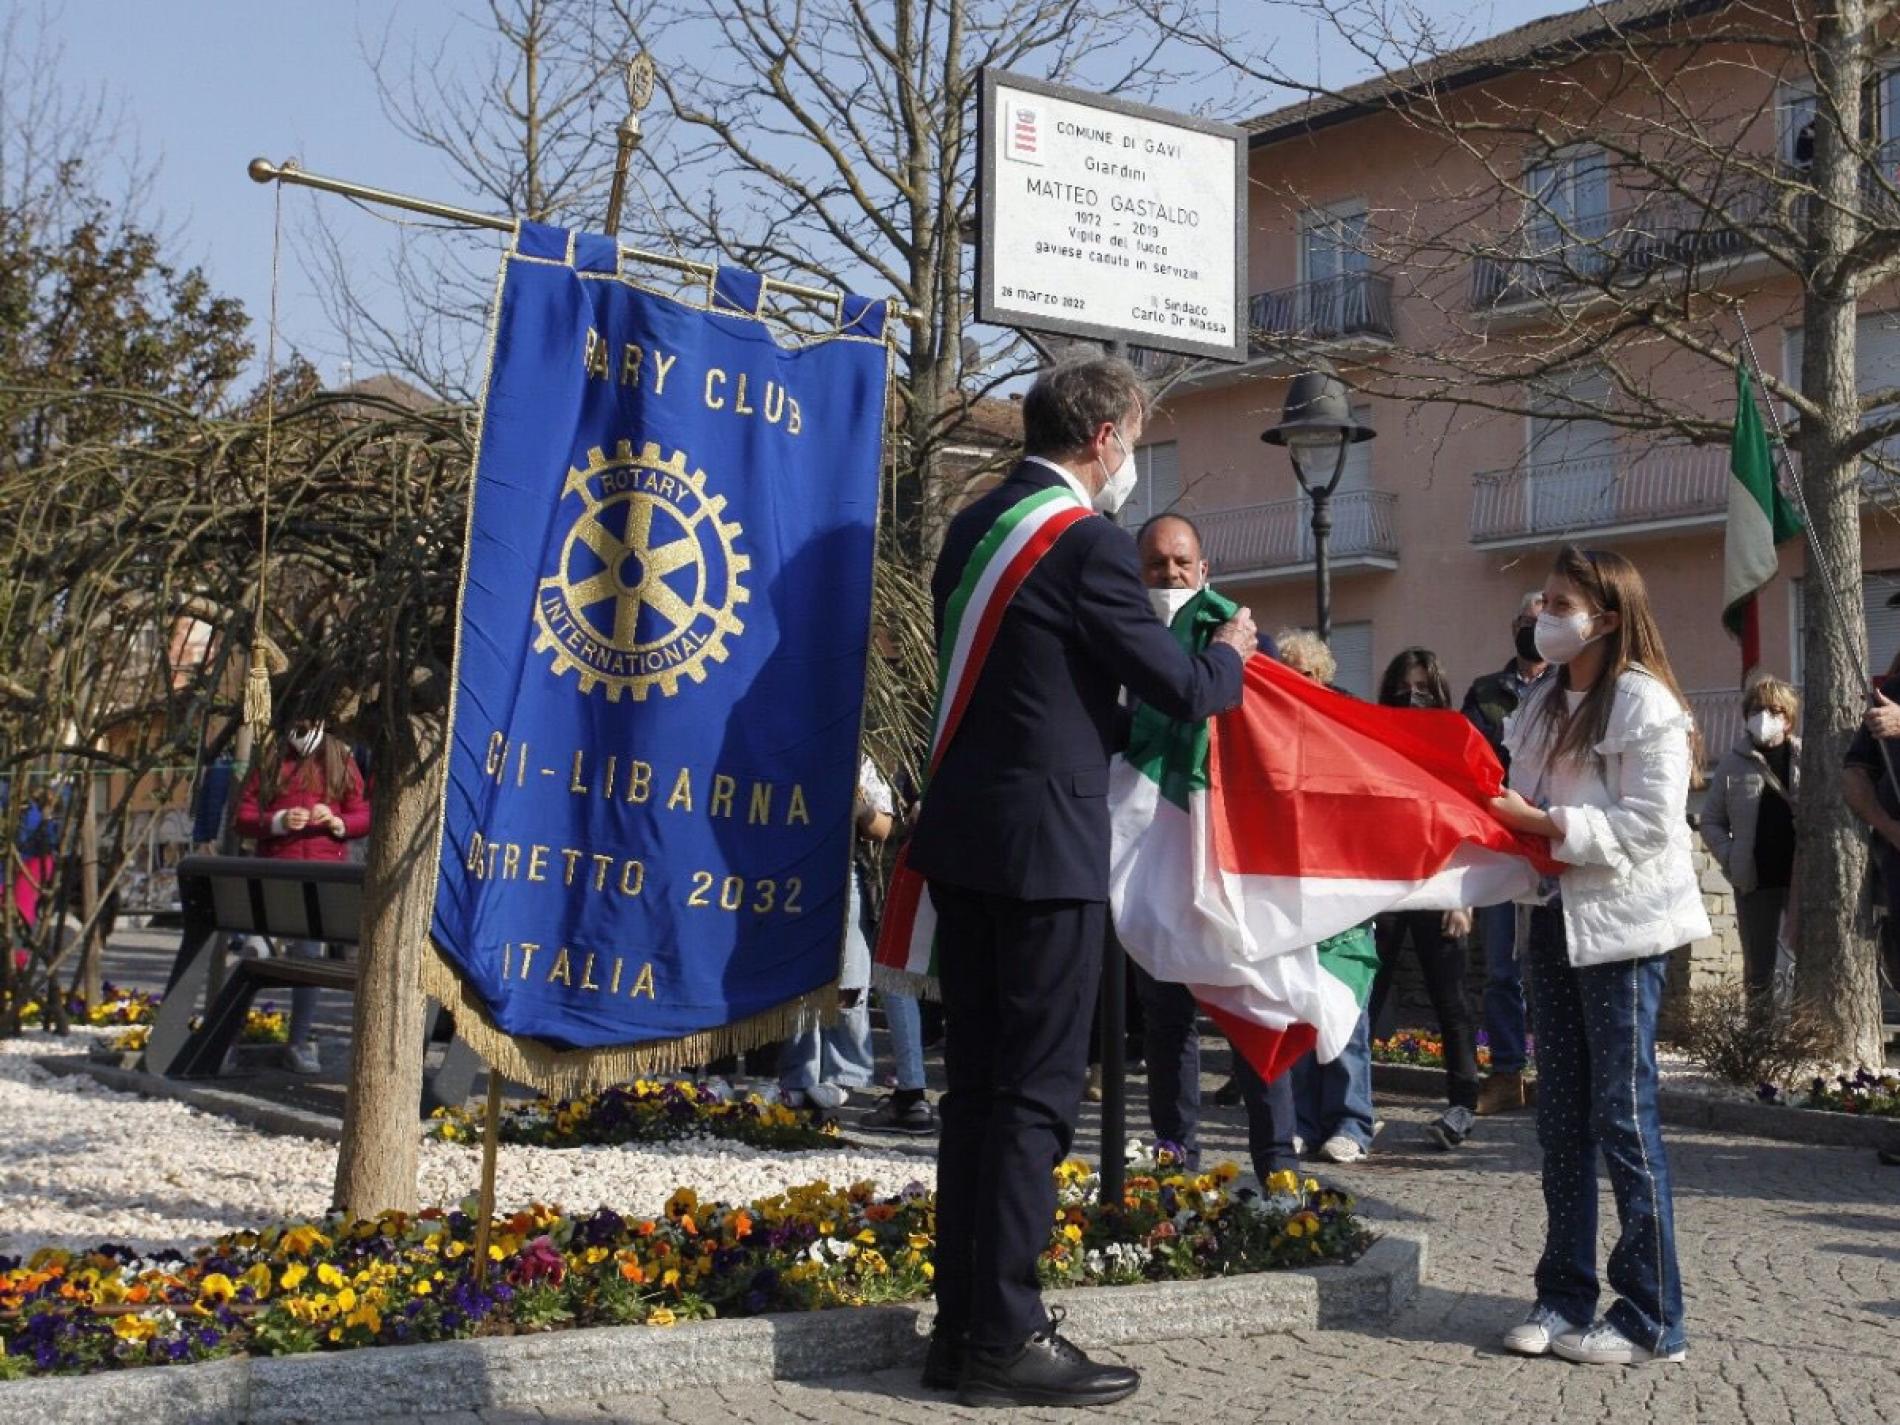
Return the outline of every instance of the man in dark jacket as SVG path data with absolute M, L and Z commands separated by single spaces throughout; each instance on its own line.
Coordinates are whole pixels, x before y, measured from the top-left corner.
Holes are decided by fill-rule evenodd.
M 1221 629 L 1206 653 L 1188 656 L 1153 615 L 1138 569 L 1134 540 L 1108 520 L 1082 517 L 1069 524 L 1039 556 L 1000 614 L 955 734 L 934 769 L 909 848 L 910 865 L 927 879 L 937 919 L 937 957 L 947 1018 L 938 1177 L 937 1325 L 924 1379 L 971 1404 L 1108 1404 L 1137 1389 L 1134 1371 L 1097 1364 L 1060 1336 L 1039 1298 L 1036 1268 L 1054 1221 L 1053 1169 L 1069 1150 L 1086 1076 L 1086 1048 L 1106 934 L 1109 858 L 1108 779 L 1121 688 L 1179 719 L 1203 719 L 1240 701 L 1242 659 L 1255 649 L 1256 629 L 1245 610 Z M 1098 359 L 1064 364 L 1042 375 L 1023 400 L 1026 460 L 951 523 L 932 583 L 938 631 L 976 619 L 983 586 L 965 578 L 994 552 L 986 537 L 1037 504 L 1114 511 L 1134 485 L 1133 449 L 1144 421 L 1144 388 L 1126 362 Z
M 1486 984 L 1483 1003 L 1485 1029 L 1491 1052 L 1490 1073 L 1481 1088 L 1477 1112 L 1484 1114 L 1503 1112 L 1524 1105 L 1523 1071 L 1527 1059 L 1525 1005 L 1516 942 L 1517 908 L 1508 903 L 1479 909 L 1477 919 L 1486 958 Z M 1513 623 L 1513 658 L 1500 671 L 1475 679 L 1466 696 L 1461 710 L 1489 742 L 1501 761 L 1508 767 L 1508 755 L 1503 745 L 1504 723 L 1549 670 L 1534 641 L 1536 623 L 1544 602 L 1540 591 L 1525 595 Z

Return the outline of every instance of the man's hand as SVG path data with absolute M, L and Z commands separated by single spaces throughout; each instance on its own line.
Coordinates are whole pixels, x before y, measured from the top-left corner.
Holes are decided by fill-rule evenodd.
M 1871 735 L 1883 739 L 1900 737 L 1900 706 L 1891 701 L 1878 689 L 1874 689 L 1873 702 L 1864 716 L 1864 726 Z
M 1217 630 L 1212 637 L 1212 642 L 1232 647 L 1239 655 L 1243 662 L 1258 651 L 1258 632 L 1250 610 L 1242 606 L 1234 616 Z

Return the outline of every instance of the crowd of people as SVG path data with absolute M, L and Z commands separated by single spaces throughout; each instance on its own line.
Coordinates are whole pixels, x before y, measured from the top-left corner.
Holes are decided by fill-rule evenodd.
M 1388 662 L 1375 694 L 1384 707 L 1462 713 L 1495 751 L 1507 781 L 1490 808 L 1501 823 L 1543 844 L 1557 870 L 1518 904 L 1389 912 L 1351 931 L 1377 952 L 1369 998 L 1343 1053 L 1322 1064 L 1311 1054 L 1269 1082 L 1237 1052 L 1222 1099 L 1244 1105 L 1252 1167 L 1262 1182 L 1307 1160 L 1350 1165 L 1374 1150 L 1371 1044 L 1397 1027 L 1401 966 L 1413 959 L 1443 1043 L 1445 1105 L 1429 1132 L 1446 1152 L 1469 1142 L 1484 1117 L 1535 1106 L 1547 1227 L 1526 1316 L 1502 1337 L 1506 1350 L 1592 1364 L 1682 1360 L 1687 1344 L 1669 1165 L 1658 1113 L 1657 1025 L 1669 952 L 1711 934 L 1692 851 L 1692 820 L 1735 892 L 1749 1014 L 1771 1017 L 1784 994 L 1797 888 L 1801 700 L 1789 683 L 1761 677 L 1744 692 L 1742 730 L 1701 788 L 1697 734 L 1638 569 L 1620 554 L 1568 547 L 1510 615 L 1510 657 L 1458 699 L 1435 652 L 1408 646 Z M 1301 628 L 1262 634 L 1244 608 L 1193 653 L 1167 627 L 1210 579 L 1200 533 L 1190 515 L 1163 512 L 1132 533 L 1108 519 L 1079 520 L 1044 547 L 1003 608 L 963 720 L 923 798 L 895 789 L 868 756 L 859 769 L 838 1018 L 748 1057 L 747 1068 L 774 1076 L 788 1102 L 834 1114 L 878 1079 L 870 1013 L 882 850 L 905 838 L 937 912 L 944 1009 L 877 989 L 893 1062 L 883 1093 L 853 1123 L 860 1130 L 939 1136 L 937 1319 L 924 1379 L 969 1403 L 1104 1404 L 1138 1388 L 1134 1371 L 1093 1361 L 1060 1334 L 1035 1285 L 1054 1200 L 1049 1169 L 1067 1153 L 1101 1041 L 1094 1021 L 1108 920 L 1108 764 L 1137 704 L 1192 722 L 1237 705 L 1244 660 L 1261 654 L 1342 695 L 1328 644 Z M 999 521 L 1060 496 L 1112 516 L 1132 487 L 1145 397 L 1124 362 L 1072 361 L 1045 373 L 1022 401 L 1026 458 L 950 525 L 933 586 L 939 620 Z M 308 704 L 290 704 L 244 777 L 226 826 L 265 859 L 347 860 L 371 829 L 365 762 Z M 1201 1157 L 1203 1030 L 1194 994 L 1130 966 L 1134 1056 L 1145 1064 L 1149 1126 L 1195 1165 Z M 1889 757 L 1900 740 L 1900 660 L 1896 660 L 1847 756 L 1845 799 L 1873 833 L 1882 882 L 1900 889 L 1900 786 Z M 58 808 L 41 793 L 23 818 L 9 890 L 27 925 L 53 875 Z M 314 989 L 293 990 L 287 1067 L 315 1074 Z M 1616 1244 L 1598 1273 L 1598 1160 L 1615 1190 Z M 948 1091 L 934 1107 L 926 1093 L 925 1050 L 941 1034 Z M 1900 913 L 1883 920 L 1888 977 L 1900 983 Z M 1483 965 L 1480 1006 L 1468 994 L 1474 940 Z M 248 951 L 321 956 L 315 941 Z

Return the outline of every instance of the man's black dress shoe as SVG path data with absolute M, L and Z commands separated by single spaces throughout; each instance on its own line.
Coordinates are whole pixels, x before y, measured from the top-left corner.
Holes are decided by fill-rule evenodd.
M 922 1374 L 922 1383 L 928 1390 L 955 1391 L 960 1383 L 967 1351 L 960 1335 L 942 1331 L 932 1331 Z
M 1082 1350 L 1058 1334 L 1062 1311 L 1057 1307 L 1048 1326 L 1019 1347 L 1002 1350 L 967 1347 L 957 1399 L 967 1406 L 1089 1406 L 1110 1404 L 1132 1395 L 1141 1383 L 1138 1373 L 1130 1368 L 1093 1362 Z

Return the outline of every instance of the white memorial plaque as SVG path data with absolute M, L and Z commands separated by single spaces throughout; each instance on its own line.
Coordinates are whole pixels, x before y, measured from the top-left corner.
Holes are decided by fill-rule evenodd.
M 1231 361 L 1247 358 L 1245 271 L 1245 131 L 1010 74 L 983 74 L 981 233 L 977 316 L 985 322 Z

